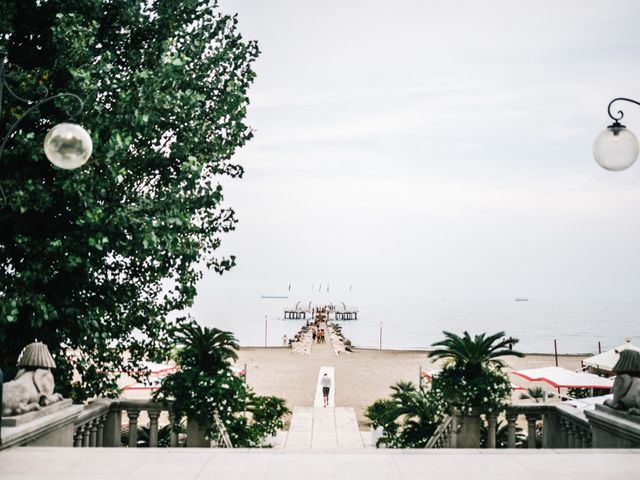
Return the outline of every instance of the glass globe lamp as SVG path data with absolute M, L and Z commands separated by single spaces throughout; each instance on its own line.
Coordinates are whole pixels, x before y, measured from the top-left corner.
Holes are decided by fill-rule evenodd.
M 593 148 L 593 154 L 596 161 L 602 168 L 611 171 L 619 171 L 627 169 L 634 163 L 638 156 L 639 152 L 639 146 L 638 141 L 635 135 L 622 124 L 615 122 L 600 133 L 594 141 Z
M 49 130 L 44 140 L 44 148 L 45 154 L 51 163 L 60 168 L 69 170 L 78 168 L 86 163 L 92 154 L 92 141 L 90 136 L 86 130 L 78 124 L 70 123 L 60 123 Z

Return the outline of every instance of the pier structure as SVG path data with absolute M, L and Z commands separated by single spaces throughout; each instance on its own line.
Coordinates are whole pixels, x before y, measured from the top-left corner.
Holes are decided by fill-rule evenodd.
M 321 320 L 331 320 L 335 321 L 354 320 L 358 320 L 358 308 L 353 306 L 348 306 L 343 302 L 339 302 L 339 305 L 330 304 L 319 306 L 313 306 L 312 302 L 304 303 L 300 301 L 292 308 L 284 309 L 284 319 L 301 320 L 305 320 L 308 318 L 315 321 L 319 316 Z
M 295 320 L 306 319 L 308 315 L 313 318 L 312 302 L 307 302 L 309 303 L 305 305 L 299 300 L 293 308 L 285 309 L 284 314 L 284 319 L 293 319 Z

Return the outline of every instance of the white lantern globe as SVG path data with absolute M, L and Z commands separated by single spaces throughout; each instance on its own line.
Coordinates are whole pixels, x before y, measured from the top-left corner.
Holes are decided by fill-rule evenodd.
M 634 163 L 638 156 L 640 148 L 638 140 L 634 134 L 624 126 L 616 122 L 602 131 L 596 138 L 593 145 L 593 154 L 596 161 L 602 168 L 611 171 L 621 171 L 627 169 Z
M 93 146 L 91 138 L 87 131 L 78 124 L 70 123 L 60 123 L 49 130 L 44 140 L 44 148 L 45 154 L 51 163 L 60 168 L 68 170 L 79 168 L 87 162 L 91 155 Z

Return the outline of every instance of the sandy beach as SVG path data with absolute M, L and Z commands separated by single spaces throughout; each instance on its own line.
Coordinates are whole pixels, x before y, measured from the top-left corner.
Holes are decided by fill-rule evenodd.
M 400 380 L 418 382 L 420 369 L 425 370 L 437 367 L 429 359 L 425 351 L 409 351 L 357 349 L 352 354 L 335 355 L 328 344 L 314 344 L 309 355 L 296 354 L 289 348 L 266 348 L 244 347 L 239 350 L 238 366 L 242 368 L 246 364 L 247 382 L 258 394 L 279 396 L 285 398 L 290 409 L 296 406 L 313 406 L 317 376 L 321 366 L 331 366 L 335 368 L 335 396 L 336 406 L 354 407 L 361 427 L 366 428 L 369 424 L 363 414 L 365 408 L 376 400 L 388 396 L 390 392 L 389 386 Z M 528 354 L 524 358 L 510 357 L 504 358 L 510 370 L 515 370 L 555 365 L 554 355 Z M 584 355 L 560 355 L 559 366 L 574 370 L 579 369 Z M 511 376 L 513 383 L 520 386 L 528 387 L 536 384 L 525 380 L 517 376 Z M 552 387 L 542 382 L 541 386 L 551 391 Z M 515 392 L 514 400 L 518 399 L 519 393 Z

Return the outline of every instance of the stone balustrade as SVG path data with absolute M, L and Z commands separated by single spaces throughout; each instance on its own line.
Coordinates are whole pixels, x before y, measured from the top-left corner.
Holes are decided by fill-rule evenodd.
M 111 407 L 112 402 L 97 401 L 90 404 L 83 409 L 74 422 L 73 439 L 73 447 L 102 447 L 104 444 L 104 431 L 105 423 Z
M 527 423 L 527 448 L 536 448 L 537 425 L 541 422 L 542 426 L 541 434 L 542 440 L 542 448 L 590 448 L 592 441 L 591 427 L 583 412 L 571 406 L 563 405 L 536 404 L 534 405 L 512 405 L 506 408 L 505 416 L 507 421 L 508 435 L 507 444 L 508 448 L 516 448 L 516 422 L 521 415 L 525 416 Z
M 148 447 L 158 447 L 159 418 L 162 412 L 167 412 L 172 427 L 171 434 L 170 446 L 175 447 L 178 443 L 177 435 L 173 430 L 173 416 L 163 404 L 145 400 L 97 400 L 87 405 L 74 423 L 74 447 L 119 447 L 122 443 L 122 425 L 123 413 L 128 421 L 128 430 L 127 447 L 134 448 L 138 446 L 138 431 L 140 414 L 145 413 L 149 420 L 149 430 Z
M 526 420 L 527 426 L 526 448 L 533 449 L 540 447 L 545 448 L 591 448 L 593 443 L 592 436 L 592 426 L 583 411 L 568 405 L 556 404 L 536 404 L 532 405 L 511 405 L 507 407 L 504 413 L 507 423 L 507 448 L 517 448 L 518 421 L 523 415 Z M 481 444 L 481 417 L 478 411 L 463 414 L 455 409 L 451 417 L 446 417 L 427 444 L 426 448 L 479 448 Z M 487 427 L 486 448 L 497 448 L 497 432 L 499 415 L 484 415 Z
M 160 422 L 171 425 L 168 442 L 164 442 L 165 446 L 178 447 L 178 436 L 175 430 L 175 422 L 183 420 L 174 418 L 168 406 L 162 403 L 145 400 L 113 399 L 97 399 L 86 405 L 72 405 L 69 399 L 59 409 L 48 415 L 41 416 L 34 420 L 12 427 L 4 427 L 0 433 L 0 450 L 14 446 L 47 446 L 88 448 L 125 446 L 135 448 L 140 446 L 139 425 L 143 424 L 148 435 L 143 444 L 149 447 L 159 447 Z M 210 447 L 212 442 L 207 436 L 205 431 L 193 420 L 187 420 L 186 447 Z M 229 438 L 222 446 L 232 448 Z

